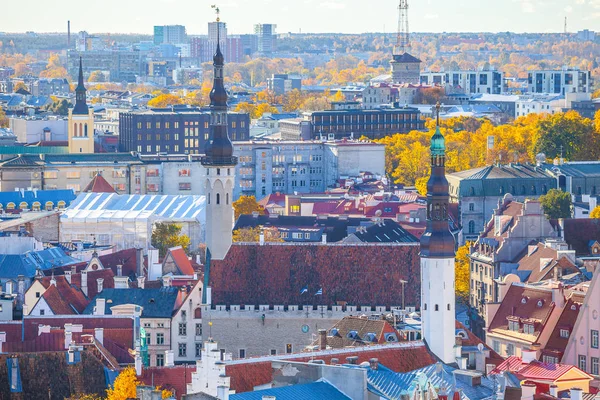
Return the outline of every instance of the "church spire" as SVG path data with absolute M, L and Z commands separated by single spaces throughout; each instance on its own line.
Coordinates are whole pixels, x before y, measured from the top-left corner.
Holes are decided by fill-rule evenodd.
M 217 18 L 217 38 L 218 36 L 216 51 L 213 58 L 214 76 L 213 87 L 210 93 L 210 108 L 211 112 L 210 125 L 210 136 L 205 145 L 205 156 L 202 160 L 202 164 L 206 166 L 210 165 L 219 166 L 236 166 L 237 160 L 233 157 L 233 146 L 231 141 L 228 136 L 227 112 L 228 104 L 227 106 L 228 96 L 224 84 L 224 57 L 221 51 L 220 44 L 220 27 L 219 18 Z M 217 7 L 217 14 L 220 12 Z
M 73 115 L 88 115 L 89 111 L 87 104 L 86 93 L 86 89 L 84 83 L 83 71 L 82 62 L 82 57 L 80 57 L 79 67 L 78 84 L 75 90 L 76 96 L 76 102 L 73 111 Z
M 431 174 L 427 186 L 427 227 L 425 233 L 421 239 L 421 255 L 428 257 L 454 257 L 455 253 L 455 249 L 454 238 L 449 230 L 448 204 L 449 204 L 449 190 L 448 182 L 445 176 L 445 139 L 440 129 L 440 111 L 441 107 L 438 101 L 436 108 L 436 129 L 434 134 L 431 139 L 431 144 L 430 148 L 431 154 Z

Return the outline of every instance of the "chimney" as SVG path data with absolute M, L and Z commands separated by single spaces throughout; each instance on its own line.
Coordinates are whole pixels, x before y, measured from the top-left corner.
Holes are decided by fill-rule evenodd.
M 172 276 L 164 276 L 162 277 L 163 283 L 163 287 L 171 287 Z
M 4 352 L 3 351 L 2 346 L 3 348 L 3 345 L 6 341 L 6 333 L 4 332 L 0 332 L 0 353 Z
M 17 289 L 17 299 L 18 304 L 23 304 L 24 302 L 25 288 L 25 276 L 23 275 L 18 275 L 17 282 L 18 280 Z
M 554 384 L 551 384 L 549 390 L 549 394 L 554 397 L 558 397 L 558 386 Z
M 322 350 L 326 350 L 327 346 L 327 331 L 324 329 L 320 329 L 318 330 L 319 336 L 319 349 Z
M 97 291 L 98 293 L 102 292 L 103 288 L 103 283 L 104 279 L 102 278 L 97 278 Z
M 87 296 L 88 296 L 88 275 L 87 277 L 88 272 L 84 270 L 82 270 L 81 273 L 81 289 L 83 293 Z
M 174 365 L 174 351 L 172 350 L 166 350 L 165 353 L 165 367 L 173 367 Z
M 135 366 L 136 374 L 137 376 L 141 376 L 143 371 L 142 370 L 142 359 L 140 355 L 139 354 L 135 356 Z
M 14 290 L 14 288 L 13 281 L 7 281 L 6 284 L 6 293 L 9 294 L 13 294 Z
M 123 265 L 117 265 L 117 276 L 122 276 Z
M 72 341 L 72 332 L 65 330 L 64 335 L 65 333 L 65 338 L 64 347 L 65 349 L 69 349 L 69 347 Z
M 522 392 L 521 396 L 521 400 L 533 400 L 536 392 L 536 387 L 535 383 L 527 382 L 521 385 L 521 392 Z
M 144 257 L 143 252 L 143 248 L 139 247 L 141 248 L 136 248 L 136 267 L 137 271 L 136 272 L 137 276 L 142 276 L 143 274 L 143 263 Z
M 72 272 L 69 270 L 65 270 L 64 273 L 65 278 L 70 285 L 72 282 Z
M 94 311 L 94 315 L 98 315 L 100 316 L 105 315 L 106 299 L 102 298 L 96 298 L 96 305 Z
M 565 239 L 564 230 L 564 228 L 565 222 L 563 218 L 559 218 L 558 221 L 559 226 L 559 230 L 558 235 L 559 233 L 559 238 L 563 240 Z
M 116 276 L 112 279 L 114 279 L 114 288 L 117 289 L 128 289 L 129 287 L 129 278 L 126 276 Z
M 531 348 L 527 349 L 522 349 L 522 361 L 524 364 L 528 364 L 532 362 L 533 361 L 537 360 L 537 352 L 534 348 Z
M 98 343 L 103 344 L 104 336 L 104 328 L 95 328 L 94 335 L 95 339 Z
M 52 286 L 56 286 L 56 280 L 53 274 L 50 281 L 50 285 Z
M 261 246 L 265 244 L 265 236 L 264 231 L 261 231 L 259 235 L 259 243 Z
M 328 234 L 324 233 L 323 232 L 322 237 L 321 243 L 323 244 L 327 244 L 327 235 Z
M 378 370 L 378 359 L 376 358 L 371 358 L 369 361 L 370 366 L 371 370 Z
M 571 388 L 570 391 L 571 400 L 582 400 L 583 398 L 583 390 L 580 388 Z
M 76 274 L 76 266 L 71 266 L 71 272 L 72 276 L 74 274 Z
M 216 397 L 220 400 L 229 400 L 229 388 L 226 386 L 218 386 L 217 389 L 217 395 Z
M 339 363 L 339 359 L 337 358 L 332 358 L 330 361 L 331 365 L 337 365 Z
M 356 356 L 346 357 L 347 364 L 356 365 L 358 360 L 358 357 Z
M 143 276 L 138 276 L 137 278 L 138 288 L 144 289 L 145 285 L 145 277 Z
M 562 309 L 565 305 L 564 287 L 562 283 L 559 282 L 556 286 L 552 288 L 552 300 L 558 308 Z

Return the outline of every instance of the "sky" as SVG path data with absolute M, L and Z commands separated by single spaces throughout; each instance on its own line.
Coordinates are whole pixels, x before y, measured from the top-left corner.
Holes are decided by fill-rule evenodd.
M 77 0 L 59 0 L 49 3 L 45 0 L 3 1 L 0 7 L 0 32 L 66 32 L 66 21 L 70 19 L 73 32 L 85 30 L 91 33 L 137 33 L 152 34 L 154 25 L 185 24 L 188 34 L 206 34 L 208 22 L 214 20 L 215 16 L 210 4 L 218 4 L 221 10 L 221 17 L 232 34 L 251 33 L 255 23 L 277 23 L 277 33 L 319 32 L 330 33 L 396 32 L 398 16 L 397 8 L 399 0 L 102 0 L 97 2 Z M 573 32 L 583 29 L 600 30 L 600 0 L 409 0 L 409 12 L 410 30 L 414 32 L 562 32 L 564 28 L 564 17 L 568 16 L 568 31 Z

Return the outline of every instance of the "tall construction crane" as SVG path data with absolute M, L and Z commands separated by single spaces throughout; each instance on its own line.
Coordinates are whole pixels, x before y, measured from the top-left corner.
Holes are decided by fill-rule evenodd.
M 399 55 L 403 54 L 407 52 L 411 46 L 410 41 L 409 27 L 408 14 L 408 0 L 400 0 L 399 7 L 398 6 L 399 11 L 398 26 L 397 41 L 394 53 Z

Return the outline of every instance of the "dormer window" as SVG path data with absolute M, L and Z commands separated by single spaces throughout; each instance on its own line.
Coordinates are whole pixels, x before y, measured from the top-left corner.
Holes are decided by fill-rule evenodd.
M 560 329 L 560 337 L 563 338 L 568 339 L 570 335 L 570 331 L 567 329 Z
M 525 325 L 524 323 L 523 330 L 525 334 L 528 334 L 533 335 L 535 331 L 534 324 L 530 323 L 526 323 Z
M 354 340 L 358 339 L 358 332 L 354 330 L 348 332 L 347 337 L 348 339 L 352 339 Z
M 537 303 L 537 307 L 540 308 L 542 307 L 544 303 L 543 300 L 539 300 Z
M 526 304 L 528 299 L 526 298 L 528 297 L 523 297 L 521 301 L 522 304 Z
M 520 323 L 517 321 L 508 321 L 508 328 L 511 332 L 512 331 L 518 332 L 520 328 Z

